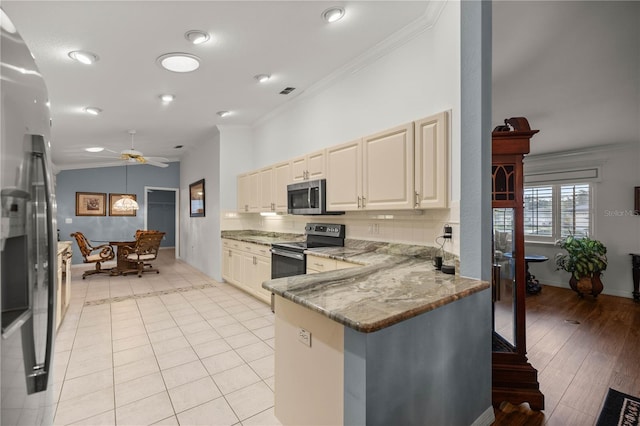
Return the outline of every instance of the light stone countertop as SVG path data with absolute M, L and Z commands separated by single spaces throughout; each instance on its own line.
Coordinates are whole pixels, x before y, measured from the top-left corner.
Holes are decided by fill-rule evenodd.
M 326 247 L 309 249 L 304 253 L 354 263 L 363 266 L 314 274 L 296 276 L 266 281 L 262 286 L 275 294 L 328 317 L 359 332 L 374 332 L 455 301 L 461 298 L 489 288 L 490 284 L 485 281 L 444 274 L 434 269 L 432 262 L 434 247 L 345 239 L 345 247 Z M 221 237 L 268 245 L 276 242 L 304 240 L 304 236 L 295 234 L 268 233 L 256 231 L 223 231 Z

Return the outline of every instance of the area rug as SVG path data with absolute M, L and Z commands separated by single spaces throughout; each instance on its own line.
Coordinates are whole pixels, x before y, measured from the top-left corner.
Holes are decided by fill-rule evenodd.
M 610 388 L 606 397 L 604 404 L 597 421 L 596 426 L 636 426 L 640 425 L 640 398 L 635 397 L 615 390 Z

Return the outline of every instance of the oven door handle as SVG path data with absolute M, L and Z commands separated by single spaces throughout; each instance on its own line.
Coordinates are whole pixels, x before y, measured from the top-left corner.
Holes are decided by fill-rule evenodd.
M 302 253 L 297 253 L 279 249 L 275 248 L 272 248 L 271 251 L 272 254 L 276 255 L 290 258 L 303 261 L 305 259 L 305 255 Z

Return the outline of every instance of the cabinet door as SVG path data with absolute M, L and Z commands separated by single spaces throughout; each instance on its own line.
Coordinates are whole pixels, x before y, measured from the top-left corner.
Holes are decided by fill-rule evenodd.
M 261 287 L 263 282 L 271 279 L 271 257 L 256 256 L 256 261 L 255 270 L 256 274 L 255 287 L 255 292 L 257 296 L 265 302 L 270 303 L 271 292 Z
M 448 204 L 449 156 L 448 152 L 449 148 L 448 112 L 444 112 L 415 122 L 415 178 L 416 208 L 445 208 Z
M 307 155 L 307 176 L 308 180 L 320 179 L 325 177 L 325 151 L 324 150 L 316 152 Z
M 259 171 L 249 172 L 247 179 L 247 190 L 248 198 L 247 203 L 249 212 L 259 212 L 260 210 L 259 206 L 260 202 L 259 193 L 260 195 L 259 180 Z
M 287 186 L 291 181 L 291 166 L 289 162 L 285 162 L 274 166 L 273 184 L 272 193 L 273 202 L 275 203 L 275 210 L 278 212 L 287 212 Z
M 240 212 L 248 212 L 248 201 L 249 197 L 248 190 L 249 186 L 248 185 L 248 174 L 244 174 L 237 177 L 237 210 Z
M 259 191 L 259 211 L 273 211 L 274 209 L 272 192 L 273 182 L 273 167 L 269 167 L 261 170 L 258 175 Z
M 237 284 L 241 283 L 244 278 L 243 269 L 243 257 L 241 253 L 232 249 L 231 254 L 231 270 L 230 281 Z
M 302 156 L 291 160 L 291 178 L 292 182 L 298 182 L 306 180 L 307 164 L 307 160 L 306 156 Z
M 380 210 L 389 209 L 411 209 L 414 205 L 414 137 L 413 122 L 363 138 L 362 144 L 363 164 L 362 195 L 363 199 L 362 204 L 364 209 Z
M 326 191 L 327 199 L 327 210 L 332 211 L 337 211 L 358 210 L 361 205 L 361 183 L 362 171 L 361 140 L 355 141 L 331 147 L 326 150 L 326 167 L 327 187 Z
M 222 278 L 226 280 L 232 280 L 232 251 L 227 248 L 223 248 L 222 265 Z
M 238 282 L 245 290 L 252 291 L 252 285 L 255 281 L 255 266 L 254 264 L 255 260 L 255 256 L 248 252 L 242 252 L 241 255 L 242 260 L 241 261 L 243 271 L 243 280 Z

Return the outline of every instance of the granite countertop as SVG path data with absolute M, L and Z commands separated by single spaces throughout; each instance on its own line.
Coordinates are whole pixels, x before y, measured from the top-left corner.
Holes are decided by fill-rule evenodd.
M 270 246 L 274 243 L 298 241 L 305 241 L 305 236 L 301 234 L 270 232 L 251 230 L 240 230 L 236 231 L 221 231 L 221 238 L 230 239 L 245 242 L 263 245 Z
M 455 301 L 461 298 L 490 287 L 488 282 L 441 273 L 434 268 L 431 260 L 433 248 L 429 247 L 353 240 L 345 240 L 345 247 L 330 247 L 310 249 L 305 253 L 359 264 L 364 266 L 321 273 L 276 279 L 264 282 L 263 287 L 278 295 L 326 316 L 359 332 L 374 332 Z

